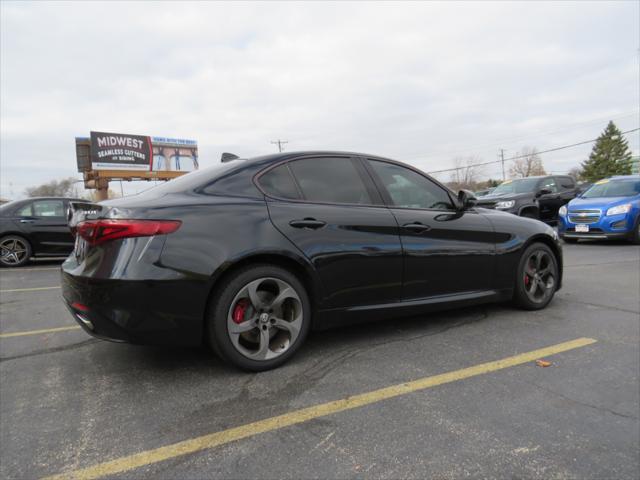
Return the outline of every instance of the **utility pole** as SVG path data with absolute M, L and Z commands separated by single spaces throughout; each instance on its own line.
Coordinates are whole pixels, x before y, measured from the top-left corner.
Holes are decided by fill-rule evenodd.
M 502 173 L 503 181 L 507 180 L 506 179 L 505 173 L 504 154 L 504 149 L 500 149 L 500 155 L 502 167 Z
M 288 141 L 283 141 L 279 139 L 276 141 L 272 141 L 269 143 L 273 144 L 277 144 L 278 146 L 279 152 L 282 152 L 283 150 L 283 149 L 282 145 L 288 143 Z

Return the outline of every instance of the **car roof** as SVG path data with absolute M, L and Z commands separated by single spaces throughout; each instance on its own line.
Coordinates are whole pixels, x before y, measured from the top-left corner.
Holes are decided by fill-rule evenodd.
M 240 159 L 251 163 L 255 162 L 265 164 L 274 163 L 300 157 L 315 156 L 346 156 L 363 157 L 379 159 L 402 163 L 392 159 L 383 157 L 376 155 L 358 152 L 346 151 L 318 150 L 310 150 L 308 151 L 292 151 L 249 157 L 245 157 Z
M 640 180 L 640 174 L 633 174 L 631 175 L 618 175 L 610 177 L 608 178 L 611 180 Z

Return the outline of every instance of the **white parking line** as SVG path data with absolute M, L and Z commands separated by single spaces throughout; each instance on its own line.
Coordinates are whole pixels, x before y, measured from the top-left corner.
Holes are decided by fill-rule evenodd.
M 62 287 L 58 286 L 50 286 L 48 287 L 25 288 L 15 289 L 0 290 L 0 293 L 24 292 L 39 291 L 48 290 L 59 289 Z

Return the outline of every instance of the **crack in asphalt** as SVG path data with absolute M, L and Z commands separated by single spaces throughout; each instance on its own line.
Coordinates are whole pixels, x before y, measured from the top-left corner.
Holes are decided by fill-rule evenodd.
M 592 404 L 580 401 L 572 398 L 568 396 L 552 390 L 534 382 L 523 380 L 527 384 L 534 386 L 546 392 L 561 398 L 572 403 L 603 412 L 607 412 L 619 417 L 633 419 L 638 420 L 639 417 L 633 415 L 621 413 L 611 409 L 605 407 Z
M 63 346 L 55 347 L 50 348 L 27 353 L 4 357 L 0 357 L 0 363 L 12 360 L 31 357 L 54 353 L 67 350 L 71 350 L 76 348 L 80 348 L 89 344 L 97 343 L 102 340 L 92 338 L 81 342 Z
M 563 301 L 570 303 L 580 304 L 585 305 L 592 306 L 609 310 L 613 310 L 628 313 L 636 314 L 636 315 L 640 314 L 640 311 L 637 311 L 618 307 L 587 302 L 577 300 L 569 299 L 563 296 L 559 296 L 558 298 Z

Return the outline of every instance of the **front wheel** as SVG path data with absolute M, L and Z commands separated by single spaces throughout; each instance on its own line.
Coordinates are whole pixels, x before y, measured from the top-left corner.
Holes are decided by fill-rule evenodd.
M 630 240 L 633 244 L 640 245 L 640 216 L 639 216 L 633 231 L 630 236 Z
M 558 265 L 554 254 L 548 246 L 542 243 L 533 243 L 524 252 L 519 263 L 514 296 L 515 303 L 522 308 L 529 310 L 538 310 L 546 307 L 552 299 L 557 288 L 558 278 Z
M 209 341 L 215 352 L 223 359 L 242 369 L 253 371 L 262 371 L 274 368 L 284 363 L 300 348 L 308 333 L 310 326 L 311 309 L 309 299 L 304 287 L 295 275 L 280 267 L 265 264 L 247 267 L 236 272 L 226 280 L 222 289 L 214 299 L 210 307 L 208 322 Z

